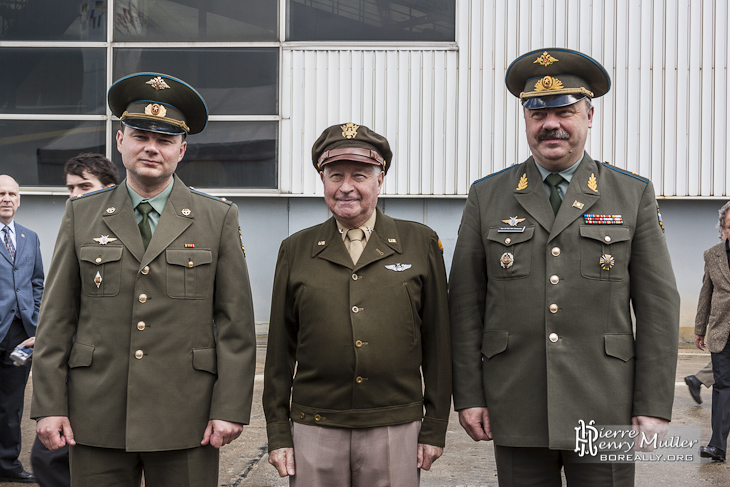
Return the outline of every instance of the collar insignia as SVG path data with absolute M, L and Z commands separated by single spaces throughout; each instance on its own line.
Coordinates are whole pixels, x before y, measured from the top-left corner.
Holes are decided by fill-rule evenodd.
M 598 192 L 597 180 L 594 174 L 592 173 L 588 181 L 587 186 L 594 192 Z
M 517 190 L 519 191 L 524 189 L 528 187 L 528 182 L 526 174 L 527 173 L 523 174 L 519 181 L 518 185 L 516 189 Z

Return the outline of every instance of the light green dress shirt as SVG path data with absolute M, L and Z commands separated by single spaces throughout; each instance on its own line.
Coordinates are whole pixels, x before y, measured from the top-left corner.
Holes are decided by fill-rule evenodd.
M 174 178 L 171 178 L 171 180 L 167 187 L 159 194 L 152 198 L 144 198 L 138 194 L 131 188 L 127 181 L 127 188 L 134 210 L 135 219 L 138 225 L 142 221 L 143 215 L 136 209 L 140 202 L 148 202 L 153 207 L 154 211 L 152 211 L 148 214 L 148 218 L 152 235 L 153 235 L 158 224 L 162 212 L 171 193 L 174 182 Z

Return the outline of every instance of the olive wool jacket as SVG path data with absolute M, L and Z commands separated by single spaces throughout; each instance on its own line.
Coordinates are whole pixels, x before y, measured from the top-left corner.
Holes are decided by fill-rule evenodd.
M 325 427 L 362 428 L 399 424 L 423 420 L 418 442 L 443 447 L 450 409 L 451 369 L 446 277 L 439 239 L 431 229 L 418 223 L 392 219 L 378 210 L 375 227 L 357 264 L 353 265 L 334 219 L 292 235 L 281 243 L 275 275 L 264 381 L 263 407 L 266 414 L 269 450 L 293 446 L 289 421 Z
M 177 176 L 149 246 L 145 251 L 125 181 L 116 187 L 69 200 L 59 232 L 41 309 L 33 367 L 34 390 L 31 417 L 68 416 L 78 444 L 90 446 L 141 451 L 177 450 L 199 446 L 210 418 L 248 424 L 252 401 L 256 343 L 252 302 L 246 263 L 240 240 L 237 206 L 189 189 Z
M 453 259 L 449 287 L 454 365 L 454 408 L 488 407 L 495 444 L 516 447 L 545 447 L 570 450 L 576 448 L 576 426 L 593 420 L 599 425 L 629 425 L 633 416 L 651 416 L 670 419 L 674 394 L 678 339 L 679 298 L 653 189 L 649 180 L 594 160 L 586 153 L 571 180 L 557 216 L 553 213 L 539 172 L 532 158 L 474 183 L 468 196 Z

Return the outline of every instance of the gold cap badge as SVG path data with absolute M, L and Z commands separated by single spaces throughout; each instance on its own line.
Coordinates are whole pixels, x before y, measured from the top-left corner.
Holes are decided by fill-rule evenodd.
M 351 122 L 349 122 L 341 126 L 342 130 L 342 136 L 348 139 L 352 139 L 356 137 L 359 126 Z
M 147 115 L 162 117 L 166 117 L 167 112 L 166 108 L 162 105 L 155 103 L 146 105 L 144 112 Z
M 550 55 L 549 55 L 547 51 L 544 51 L 542 55 L 541 55 L 535 60 L 533 64 L 539 64 L 546 67 L 550 65 L 555 62 L 558 62 L 558 59 L 555 58 Z

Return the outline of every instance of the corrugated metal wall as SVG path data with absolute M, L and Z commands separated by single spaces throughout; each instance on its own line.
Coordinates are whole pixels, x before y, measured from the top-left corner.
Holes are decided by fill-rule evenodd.
M 611 93 L 596 101 L 596 115 L 587 148 L 591 155 L 651 178 L 660 196 L 724 196 L 730 194 L 730 173 L 727 169 L 728 145 L 728 31 L 730 11 L 727 0 L 457 0 L 457 45 L 380 45 L 284 44 L 282 74 L 281 191 L 296 194 L 319 194 L 322 186 L 311 166 L 310 146 L 326 126 L 347 121 L 361 122 L 386 136 L 394 147 L 394 166 L 386 180 L 385 195 L 464 195 L 473 180 L 524 159 L 529 155 L 519 103 L 504 88 L 504 72 L 515 56 L 533 49 L 555 46 L 577 49 L 601 61 L 613 78 Z

